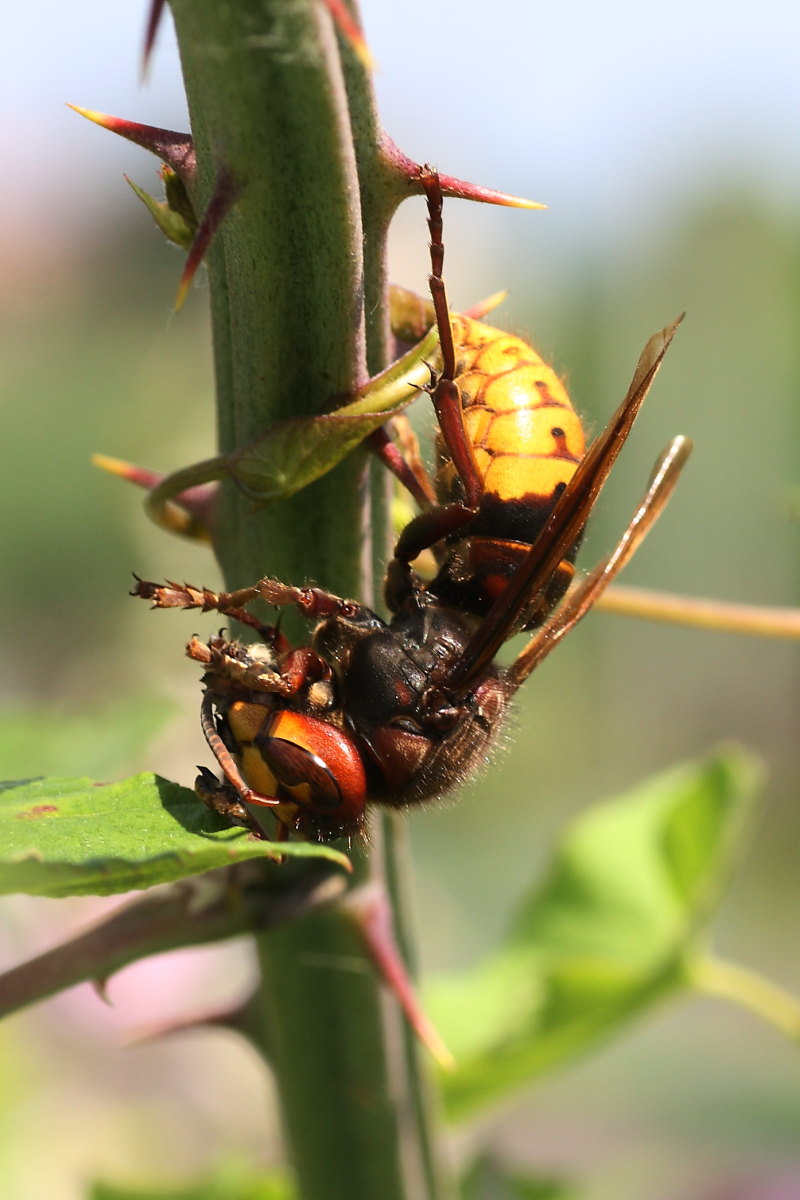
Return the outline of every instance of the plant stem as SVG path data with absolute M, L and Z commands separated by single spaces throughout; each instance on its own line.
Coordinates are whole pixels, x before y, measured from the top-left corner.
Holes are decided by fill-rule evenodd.
M 596 602 L 598 610 L 649 620 L 655 620 L 718 632 L 725 632 L 800 640 L 800 609 L 747 604 L 666 593 L 623 585 L 615 584 Z
M 747 968 L 711 956 L 701 959 L 691 967 L 690 978 L 694 986 L 702 993 L 725 999 L 746 1008 L 766 1021 L 792 1040 L 800 1040 L 800 1003 L 797 998 Z
M 278 420 L 320 411 L 361 382 L 366 373 L 362 237 L 356 168 L 335 36 L 322 6 L 312 0 L 242 0 L 223 6 L 211 0 L 174 0 L 173 6 L 198 157 L 196 206 L 202 212 L 220 165 L 232 173 L 242 195 L 214 241 L 209 259 L 220 451 L 226 454 L 252 441 Z M 228 486 L 216 549 L 229 586 L 240 586 L 268 570 L 291 579 L 316 578 L 332 589 L 351 594 L 356 589 L 359 542 L 357 482 L 363 464 L 355 456 L 329 478 L 276 509 L 253 512 L 251 502 Z
M 318 0 L 171 0 L 180 47 L 199 169 L 191 200 L 202 213 L 220 165 L 232 174 L 241 197 L 213 242 L 209 263 L 221 454 L 232 452 L 286 417 L 319 412 L 386 364 L 387 328 L 384 247 L 389 218 L 398 198 L 379 175 L 377 127 L 367 75 L 348 45 L 339 46 L 328 12 Z M 426 1085 L 419 1072 L 418 1054 L 395 1002 L 382 991 L 351 918 L 335 907 L 257 939 L 262 981 L 256 999 L 266 1034 L 261 1049 L 275 1073 L 288 1145 L 303 1200 L 439 1200 L 444 1196 L 430 1130 Z M 379 574 L 375 558 L 384 556 L 384 480 L 357 453 L 324 478 L 278 507 L 253 512 L 249 501 L 225 484 L 215 547 L 229 588 L 245 585 L 267 573 L 298 584 L 311 579 L 331 590 L 370 601 L 364 587 Z M 377 874 L 398 890 L 392 837 L 375 835 L 376 849 L 355 848 L 355 883 Z M 364 532 L 374 537 L 376 553 L 363 554 Z M 286 621 L 291 636 L 309 636 L 298 622 Z

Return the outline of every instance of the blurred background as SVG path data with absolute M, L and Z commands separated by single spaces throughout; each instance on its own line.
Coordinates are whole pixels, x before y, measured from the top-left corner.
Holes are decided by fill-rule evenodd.
M 668 9 L 615 0 L 544 5 L 498 0 L 492 5 L 364 2 L 364 26 L 379 67 L 375 80 L 384 126 L 410 155 L 448 172 L 547 203 L 546 213 L 446 204 L 447 279 L 456 309 L 504 286 L 512 292 L 497 321 L 529 338 L 566 378 L 576 405 L 596 430 L 620 400 L 646 338 L 685 308 L 689 313 L 596 515 L 581 561 L 592 564 L 625 525 L 658 450 L 679 431 L 694 438 L 697 449 L 667 514 L 627 574 L 627 583 L 766 604 L 800 603 L 800 339 L 800 14 L 792 0 L 770 0 L 739 13 L 711 0 L 679 0 Z M 0 616 L 7 644 L 0 687 L 0 777 L 85 774 L 103 780 L 150 768 L 189 785 L 206 752 L 197 727 L 198 679 L 181 652 L 198 619 L 150 612 L 126 598 L 131 572 L 217 584 L 208 553 L 148 526 L 137 493 L 89 467 L 96 450 L 169 471 L 213 452 L 213 399 L 204 280 L 177 317 L 171 310 L 182 257 L 163 242 L 121 174 L 156 192 L 156 160 L 91 126 L 62 106 L 65 101 L 174 129 L 188 127 L 172 28 L 164 22 L 147 86 L 137 83 L 144 6 L 116 5 L 99 22 L 94 4 L 19 6 L 6 18 L 0 239 L 3 442 Z M 737 739 L 763 756 L 768 774 L 756 840 L 717 922 L 717 949 L 800 992 L 799 648 L 789 643 L 691 632 L 593 614 L 529 682 L 507 750 L 458 804 L 411 818 L 423 960 L 429 972 L 466 965 L 490 948 L 570 815 L 722 740 Z M 235 1151 L 267 1162 L 280 1147 L 263 1139 L 271 1089 L 246 1047 L 222 1032 L 198 1032 L 132 1049 L 127 1043 L 148 1024 L 225 1006 L 245 989 L 251 968 L 246 945 L 153 960 L 111 981 L 109 1008 L 85 986 L 0 1026 L 0 1192 L 12 1200 L 80 1200 L 88 1180 L 186 1179 Z M 588 1200 L 756 1200 L 800 1198 L 800 1055 L 749 1016 L 698 1000 L 660 1013 L 628 1036 L 457 1137 L 458 1154 L 488 1144 L 523 1166 L 581 1181 Z M 98 913 L 98 902 L 6 899 L 0 910 L 0 954 L 7 965 L 48 946 Z M 391 277 L 422 292 L 428 266 L 423 207 L 410 201 L 396 220 Z

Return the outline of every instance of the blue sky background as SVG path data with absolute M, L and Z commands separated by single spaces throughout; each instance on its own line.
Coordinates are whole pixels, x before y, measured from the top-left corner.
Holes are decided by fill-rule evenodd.
M 688 179 L 696 190 L 725 171 L 733 182 L 747 181 L 782 203 L 791 203 L 800 187 L 800 143 L 798 139 L 800 8 L 790 0 L 769 0 L 749 7 L 679 0 L 667 7 L 613 0 L 600 5 L 571 0 L 549 5 L 497 0 L 490 6 L 467 0 L 457 5 L 405 0 L 402 5 L 364 4 L 365 29 L 379 66 L 375 84 L 386 127 L 412 156 L 434 158 L 442 168 L 530 195 L 551 205 L 551 224 L 565 223 L 572 245 L 652 220 L 681 201 Z M 66 100 L 149 122 L 183 127 L 186 123 L 174 38 L 168 18 L 159 37 L 149 81 L 140 87 L 136 69 L 143 24 L 143 5 L 131 2 L 103 8 L 84 0 L 65 5 L 51 0 L 43 5 L 15 5 L 6 16 L 0 87 L 4 120 L 3 144 L 14 182 L 0 198 L 5 222 L 42 217 L 57 189 L 60 205 L 75 213 L 101 205 L 118 169 L 131 168 L 130 148 L 104 147 L 104 172 L 97 172 L 97 138 L 61 105 Z

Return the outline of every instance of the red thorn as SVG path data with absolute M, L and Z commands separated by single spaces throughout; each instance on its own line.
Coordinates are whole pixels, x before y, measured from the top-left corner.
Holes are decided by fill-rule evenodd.
M 504 302 L 508 295 L 507 290 L 500 290 L 464 310 L 464 315 L 478 321 L 482 321 L 484 317 L 490 313 Z
M 374 70 L 375 64 L 366 42 L 363 32 L 355 20 L 352 14 L 342 0 L 323 0 L 323 1 L 340 33 L 351 46 L 364 67 L 368 70 Z
M 440 173 L 439 178 L 442 190 L 445 196 L 526 209 L 544 209 L 545 205 L 479 185 L 470 183 L 448 175 Z M 382 131 L 380 153 L 386 165 L 409 185 L 410 194 L 423 194 L 423 187 L 419 179 L 424 167 L 408 157 L 386 133 Z
M 151 490 L 164 478 L 163 474 L 154 471 L 120 459 L 100 454 L 92 454 L 91 459 L 93 465 L 107 472 L 132 483 L 147 490 Z
M 196 233 L 179 284 L 175 304 L 176 312 L 180 309 L 185 299 L 192 281 L 212 242 L 224 219 L 240 196 L 242 188 L 235 181 L 230 170 L 223 166 L 218 169 L 213 191 Z
M 373 884 L 354 890 L 343 902 L 356 923 L 371 958 L 386 984 L 398 1001 L 417 1037 L 444 1069 L 452 1070 L 456 1063 L 451 1053 L 422 1009 L 394 937 L 391 909 L 384 888 Z
M 479 185 L 470 183 L 448 175 L 439 175 L 442 191 L 445 196 L 504 206 L 540 210 L 547 209 L 546 205 Z
M 72 104 L 67 104 L 71 109 L 99 126 L 117 134 L 148 150 L 170 166 L 185 181 L 191 181 L 196 171 L 196 159 L 193 142 L 190 134 L 178 132 L 135 122 L 80 107 Z
M 143 81 L 146 77 L 158 29 L 165 6 L 165 0 L 151 0 L 146 28 L 142 54 L 141 77 Z

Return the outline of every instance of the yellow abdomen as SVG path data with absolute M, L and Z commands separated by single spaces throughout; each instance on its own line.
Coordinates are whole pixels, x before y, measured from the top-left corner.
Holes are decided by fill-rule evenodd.
M 502 501 L 547 500 L 569 481 L 586 449 L 582 427 L 560 379 L 531 347 L 517 337 L 456 314 L 451 320 L 457 356 L 456 382 L 461 393 L 465 427 L 485 492 Z M 445 454 L 441 457 L 436 486 L 442 500 L 455 498 L 456 480 L 452 460 Z

